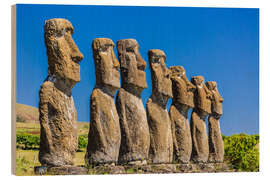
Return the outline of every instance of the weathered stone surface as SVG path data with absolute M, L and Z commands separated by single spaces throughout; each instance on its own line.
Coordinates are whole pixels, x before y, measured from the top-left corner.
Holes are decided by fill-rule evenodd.
M 207 136 L 205 120 L 206 116 L 211 113 L 211 93 L 208 89 L 204 83 L 204 78 L 201 76 L 196 76 L 192 77 L 191 81 L 196 87 L 196 88 L 194 96 L 194 102 L 195 106 L 192 113 L 191 118 L 191 125 L 192 147 L 192 155 L 191 157 L 194 162 L 200 162 L 204 163 L 207 162 L 209 154 L 208 136 Z
M 197 109 L 201 111 L 206 115 L 211 114 L 211 100 L 212 94 L 209 90 L 204 83 L 204 77 L 202 76 L 193 76 L 191 80 L 191 81 L 196 87 L 195 93 L 194 96 L 195 109 Z
M 121 71 L 122 88 L 118 92 L 116 100 L 116 105 L 120 121 L 121 135 L 121 143 L 119 155 L 119 159 L 118 159 L 120 163 L 129 163 L 133 161 L 142 160 L 148 159 L 148 154 L 150 142 L 149 131 L 146 114 L 143 103 L 141 99 L 141 93 L 143 89 L 147 88 L 146 80 L 144 71 L 146 66 L 146 62 L 142 58 L 139 52 L 139 46 L 136 40 L 132 39 L 126 39 L 124 40 L 118 40 L 117 45 L 118 55 L 120 63 Z
M 114 54 L 113 47 L 114 49 L 114 44 L 111 39 L 103 38 L 98 38 L 93 41 L 92 46 L 96 72 L 96 85 L 92 93 L 90 101 L 90 128 L 88 136 L 88 141 L 87 152 L 85 158 L 87 165 L 93 164 L 112 163 L 117 162 L 118 158 L 121 139 L 120 127 L 119 123 L 119 119 L 114 100 L 114 95 L 117 89 L 120 88 L 120 81 L 119 64 Z
M 92 168 L 91 167 L 88 171 L 88 174 L 125 174 L 126 172 L 124 167 L 122 166 L 117 166 L 107 165 L 103 166 L 103 165 L 101 166 L 96 166 Z
M 219 120 L 223 112 L 222 109 L 222 105 L 223 99 L 219 93 L 217 87 L 217 83 L 214 81 L 210 81 L 205 83 L 208 88 L 212 93 L 212 101 L 211 108 L 212 112 L 209 116 L 208 119 L 208 123 L 209 143 L 209 161 L 212 162 L 223 162 L 224 156 L 224 145 L 221 133 Z
M 36 175 L 83 175 L 88 173 L 88 169 L 84 167 L 74 166 L 67 166 L 51 167 L 41 166 L 37 166 L 33 168 Z
M 169 115 L 166 107 L 168 99 L 172 97 L 171 82 L 169 76 L 169 72 L 167 68 L 165 63 L 166 57 L 164 52 L 160 50 L 148 50 L 149 63 L 151 72 L 152 84 L 152 95 L 148 100 L 146 104 L 146 109 L 147 115 L 150 134 L 150 141 L 149 160 L 153 163 L 171 163 L 173 156 L 173 145 L 171 127 L 171 123 Z
M 45 22 L 45 42 L 47 50 L 49 69 L 49 75 L 41 87 L 40 92 L 40 97 L 39 108 L 40 116 L 39 118 L 41 127 L 40 134 L 40 143 L 39 160 L 42 165 L 53 166 L 57 166 L 72 165 L 75 157 L 75 153 L 77 149 L 78 138 L 77 133 L 77 115 L 72 96 L 72 89 L 75 84 L 80 81 L 80 67 L 78 63 L 82 60 L 83 56 L 72 39 L 73 28 L 70 22 L 64 19 L 52 19 Z
M 172 104 L 170 108 L 170 117 L 172 124 L 172 130 L 174 146 L 174 157 L 175 161 L 182 163 L 188 163 L 190 160 L 192 149 L 192 142 L 189 123 L 188 120 L 188 110 L 194 107 L 193 99 L 195 87 L 187 78 L 185 74 L 185 69 L 181 66 L 171 66 L 170 69 L 170 76 L 172 81 L 173 99 Z
M 121 165 L 123 166 L 107 165 L 95 166 L 91 168 L 87 169 L 83 167 L 66 166 L 62 167 L 43 167 L 41 166 L 35 167 L 35 174 L 40 175 L 75 175 L 92 174 L 90 175 L 99 174 L 137 174 L 170 173 L 207 173 L 212 172 L 210 173 L 219 172 L 232 172 L 237 171 L 228 167 L 230 166 L 223 163 L 200 163 L 192 164 L 188 164 L 165 164 L 131 165 Z

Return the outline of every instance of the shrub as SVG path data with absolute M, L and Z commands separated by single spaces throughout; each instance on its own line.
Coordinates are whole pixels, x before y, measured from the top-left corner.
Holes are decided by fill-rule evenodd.
M 39 148 L 40 140 L 40 135 L 36 135 L 32 134 L 23 133 L 21 134 L 17 134 L 16 137 L 16 143 L 17 147 L 25 149 L 37 149 Z M 86 148 L 87 146 L 88 140 L 87 136 L 84 136 L 82 135 L 78 137 L 78 148 L 81 149 Z
M 23 146 L 24 149 L 37 149 L 39 147 L 40 141 L 40 137 L 39 135 L 25 134 L 17 134 L 16 137 L 16 145 L 20 147 Z
M 234 168 L 240 171 L 258 171 L 259 169 L 259 151 L 256 147 L 256 146 L 259 142 L 259 135 L 252 135 L 241 134 L 237 135 L 227 136 L 223 136 L 224 141 L 225 157 L 228 161 L 229 160 L 233 167 Z
M 86 148 L 88 143 L 88 137 L 86 136 L 79 136 L 78 139 L 78 148 L 81 149 Z
M 16 122 L 25 122 L 25 120 L 19 116 L 16 116 Z

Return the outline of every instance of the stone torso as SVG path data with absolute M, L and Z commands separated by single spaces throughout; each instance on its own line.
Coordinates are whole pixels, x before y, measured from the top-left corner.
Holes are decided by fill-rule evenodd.
M 188 112 L 187 109 L 183 110 L 178 107 L 174 104 L 172 104 L 170 108 L 170 115 L 172 126 L 173 136 L 174 146 L 175 160 L 181 163 L 187 163 L 189 162 L 192 150 L 192 142 L 190 130 L 190 127 L 187 116 Z
M 87 149 L 88 156 L 89 162 L 96 163 L 104 163 L 117 162 L 119 152 L 121 136 L 119 123 L 119 119 L 113 97 L 103 92 L 101 89 L 95 88 L 92 93 L 90 105 L 91 109 L 91 117 L 89 135 L 89 143 Z
M 67 95 L 55 87 L 53 82 L 45 81 L 42 86 L 40 92 L 40 100 L 39 107 L 40 113 L 41 135 L 40 150 L 39 157 L 41 164 L 44 164 L 57 166 L 62 165 L 73 165 L 73 158 L 75 157 L 75 153 L 77 149 L 78 138 L 77 133 L 77 115 L 72 96 Z
M 152 101 L 151 97 L 147 102 L 146 105 L 148 121 L 149 125 L 150 137 L 151 140 L 149 157 L 150 159 L 153 163 L 168 163 L 172 162 L 173 154 L 173 146 L 172 135 L 170 118 L 167 109 L 165 109 L 160 106 Z
M 121 88 L 117 95 L 116 104 L 120 120 L 121 132 L 121 144 L 119 158 L 119 162 L 127 162 L 131 161 L 144 160 L 148 158 L 149 145 L 150 145 L 149 131 L 146 114 L 142 100 L 138 97 L 132 94 Z

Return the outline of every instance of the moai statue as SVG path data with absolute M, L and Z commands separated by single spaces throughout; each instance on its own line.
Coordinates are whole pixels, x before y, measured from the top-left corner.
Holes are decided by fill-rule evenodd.
M 172 96 L 171 81 L 169 76 L 169 72 L 166 66 L 165 62 L 166 58 L 165 53 L 161 50 L 154 49 L 148 51 L 148 55 L 152 81 L 152 95 L 148 100 L 146 104 L 146 109 L 147 115 L 150 134 L 150 141 L 149 160 L 153 163 L 171 163 L 173 159 L 173 144 L 170 118 L 166 106 L 168 101 Z
M 114 101 L 114 96 L 118 88 L 120 88 L 120 77 L 119 68 L 120 66 L 116 58 L 113 50 L 115 45 L 111 39 L 103 38 L 96 38 L 92 44 L 93 56 L 95 64 L 96 80 L 96 84 L 91 96 L 90 101 L 90 127 L 88 137 L 88 143 L 87 152 L 85 158 L 87 165 L 108 164 L 115 164 L 118 159 L 121 137 L 119 121 L 119 118 Z
M 116 100 L 116 105 L 119 116 L 120 121 L 121 135 L 121 143 L 119 155 L 119 163 L 140 164 L 144 164 L 148 158 L 149 147 L 150 145 L 150 140 L 149 131 L 146 112 L 141 98 L 141 93 L 147 86 L 145 72 L 146 63 L 141 56 L 139 52 L 139 45 L 135 39 L 126 39 L 117 41 L 117 47 L 120 64 L 121 78 L 122 86 L 119 90 Z
M 194 108 L 194 96 L 195 86 L 187 79 L 186 74 L 184 67 L 180 66 L 171 66 L 170 69 L 170 75 L 172 83 L 173 99 L 172 104 L 170 108 L 170 117 L 172 124 L 172 128 L 174 147 L 174 158 L 178 163 L 186 164 L 190 161 L 192 149 L 192 142 L 189 123 L 188 118 L 188 111 L 190 108 Z
M 210 81 L 205 83 L 208 88 L 212 93 L 212 100 L 211 109 L 212 113 L 209 115 L 208 119 L 208 123 L 209 143 L 209 162 L 223 162 L 224 154 L 224 146 L 222 137 L 221 133 L 219 120 L 223 113 L 222 106 L 223 99 L 219 93 L 217 87 L 217 83 L 214 81 Z
M 208 159 L 209 154 L 208 135 L 207 137 L 206 125 L 205 120 L 208 115 L 211 114 L 211 93 L 208 89 L 204 83 L 204 78 L 201 76 L 196 76 L 192 77 L 191 81 L 196 87 L 196 89 L 194 95 L 194 102 L 195 106 L 192 113 L 191 118 L 191 124 L 192 148 L 192 155 L 191 157 L 194 162 L 201 163 L 206 163 Z
M 40 115 L 39 119 L 41 128 L 40 133 L 40 143 L 39 160 L 42 165 L 51 166 L 58 166 L 73 165 L 78 142 L 77 129 L 77 114 L 72 95 L 72 89 L 76 83 L 80 82 L 80 67 L 79 63 L 83 58 L 83 56 L 74 42 L 72 38 L 73 30 L 73 26 L 68 20 L 62 19 L 51 19 L 46 22 L 44 27 L 45 33 L 45 42 L 47 50 L 48 62 L 49 67 L 48 70 L 48 76 L 42 85 L 40 91 L 40 96 L 39 109 Z

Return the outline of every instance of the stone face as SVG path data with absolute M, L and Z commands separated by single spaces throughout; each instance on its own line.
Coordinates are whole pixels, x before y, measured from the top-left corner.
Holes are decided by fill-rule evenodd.
M 162 97 L 166 98 L 165 101 L 166 102 L 161 104 L 163 104 L 167 103 L 166 100 L 167 98 L 171 98 L 172 97 L 172 93 L 171 82 L 169 75 L 169 71 L 166 66 L 165 61 L 166 61 L 166 57 L 165 53 L 161 50 L 155 49 L 153 49 L 148 51 L 149 64 L 151 72 L 152 86 L 152 94 L 154 94 L 156 96 L 162 95 Z
M 139 95 L 143 89 L 147 88 L 146 78 L 145 71 L 146 63 L 139 53 L 139 46 L 136 40 L 134 39 L 123 39 L 125 40 L 121 40 L 117 41 L 117 44 L 118 56 L 121 66 L 121 78 L 122 84 L 123 84 L 129 88 L 129 87 L 136 88 L 134 92 L 138 92 Z
M 204 163 L 208 161 L 209 151 L 208 138 L 206 130 L 205 118 L 211 113 L 211 93 L 208 89 L 204 83 L 204 78 L 201 76 L 196 76 L 192 77 L 191 81 L 196 87 L 196 88 L 194 96 L 194 102 L 195 106 L 192 113 L 191 118 L 191 125 L 192 147 L 192 157 L 191 157 L 194 162 L 200 162 Z
M 41 127 L 40 134 L 40 143 L 39 160 L 42 165 L 53 166 L 58 166 L 73 165 L 78 142 L 77 129 L 77 115 L 72 96 L 72 89 L 75 84 L 80 81 L 80 67 L 78 63 L 82 60 L 83 56 L 72 39 L 73 28 L 70 22 L 64 19 L 52 19 L 45 22 L 45 42 L 47 50 L 49 69 L 49 75 L 42 85 L 40 91 L 40 95 L 39 110 L 40 114 L 39 118 Z
M 93 41 L 92 46 L 96 72 L 96 85 L 92 93 L 90 101 L 90 128 L 88 136 L 88 143 L 87 152 L 85 158 L 87 165 L 94 164 L 113 163 L 117 162 L 118 158 L 121 139 L 120 127 L 119 122 L 119 118 L 114 101 L 114 95 L 117 89 L 120 88 L 120 81 L 119 64 L 114 54 L 113 47 L 114 49 L 114 44 L 111 39 L 102 38 L 98 38 Z
M 80 82 L 80 65 L 78 64 L 83 58 L 83 56 L 74 42 L 72 38 L 73 31 L 73 27 L 71 23 L 64 19 L 49 19 L 46 23 L 44 27 L 45 35 L 45 42 L 47 50 L 48 61 L 49 67 L 49 74 L 55 75 L 59 77 L 71 81 L 74 85 L 76 82 Z
M 204 83 L 204 80 L 203 76 L 193 76 L 191 80 L 192 83 L 196 86 L 196 90 L 194 96 L 195 96 L 194 98 L 195 108 L 201 111 L 202 111 L 202 113 L 206 115 L 211 114 L 211 100 L 212 94 L 209 90 Z
M 190 160 L 192 149 L 192 142 L 189 123 L 188 120 L 188 110 L 194 107 L 194 94 L 195 86 L 188 80 L 186 76 L 184 67 L 180 66 L 171 66 L 170 69 L 170 76 L 172 81 L 173 99 L 172 104 L 170 108 L 170 117 L 172 124 L 172 130 L 174 146 L 174 157 L 177 162 L 183 163 L 187 164 Z
M 119 56 L 122 84 L 122 88 L 119 89 L 116 100 L 116 105 L 119 117 L 120 122 L 121 134 L 121 143 L 119 155 L 119 159 L 118 159 L 120 163 L 132 163 L 132 161 L 142 161 L 147 160 L 150 142 L 149 131 L 146 114 L 143 103 L 141 99 L 141 93 L 143 89 L 147 87 L 144 69 L 145 71 L 146 63 L 142 58 L 139 52 L 139 46 L 136 40 L 132 39 L 126 39 L 117 41 L 118 58 Z
M 209 161 L 212 162 L 223 162 L 224 156 L 224 145 L 221 133 L 219 120 L 223 112 L 222 109 L 222 105 L 223 99 L 219 93 L 217 87 L 217 83 L 214 81 L 210 81 L 205 83 L 208 88 L 212 93 L 212 101 L 211 108 L 212 112 L 209 116 L 208 119 L 208 123 L 209 143 Z
M 146 104 L 146 109 L 149 127 L 150 135 L 150 143 L 149 158 L 152 163 L 171 163 L 173 156 L 173 145 L 170 118 L 166 107 L 168 99 L 172 97 L 171 82 L 169 76 L 169 72 L 167 68 L 165 63 L 166 57 L 164 52 L 160 50 L 148 50 L 149 63 L 151 72 L 152 82 L 152 95 L 148 100 Z

